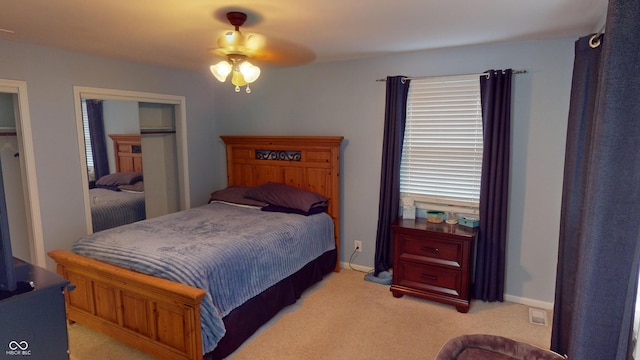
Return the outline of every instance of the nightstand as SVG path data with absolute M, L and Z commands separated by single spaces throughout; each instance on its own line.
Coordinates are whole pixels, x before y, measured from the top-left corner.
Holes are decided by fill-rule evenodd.
M 443 223 L 430 223 L 423 219 L 405 219 L 399 218 L 392 225 L 394 248 L 393 282 L 390 289 L 394 297 L 400 298 L 404 295 L 409 295 L 421 298 L 455 306 L 458 312 L 467 313 L 470 305 L 470 293 L 472 270 L 472 254 L 474 243 L 477 233 L 477 228 L 471 228 Z

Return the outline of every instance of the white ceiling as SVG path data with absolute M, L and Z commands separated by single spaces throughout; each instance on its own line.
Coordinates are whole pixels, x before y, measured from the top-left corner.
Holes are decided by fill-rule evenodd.
M 317 62 L 349 59 L 401 52 L 475 44 L 569 36 L 581 36 L 598 30 L 604 21 L 608 0 L 298 0 L 0 0 L 0 28 L 14 32 L 0 31 L 0 39 L 31 43 L 148 63 L 188 69 L 205 69 L 219 59 L 209 54 L 221 32 L 232 28 L 224 17 L 228 10 L 240 10 L 248 13 L 249 18 L 240 31 L 260 33 L 266 36 L 273 48 L 296 51 L 289 63 Z

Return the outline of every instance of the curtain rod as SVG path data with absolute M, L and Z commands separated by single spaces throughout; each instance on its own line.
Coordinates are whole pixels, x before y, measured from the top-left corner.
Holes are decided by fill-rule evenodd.
M 470 74 L 446 75 L 434 76 L 430 76 L 410 77 L 405 77 L 402 79 L 409 80 L 413 80 L 431 78 L 435 77 L 450 76 L 456 76 L 467 75 L 469 76 L 474 75 L 478 76 L 487 75 L 487 72 L 482 72 L 484 73 Z M 528 72 L 525 70 L 514 70 L 513 69 L 512 74 L 523 74 Z M 375 80 L 378 82 L 386 82 L 386 78 L 383 78 Z

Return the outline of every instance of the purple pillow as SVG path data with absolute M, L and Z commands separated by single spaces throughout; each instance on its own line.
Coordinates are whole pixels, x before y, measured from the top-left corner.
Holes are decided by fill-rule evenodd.
M 279 183 L 268 182 L 250 189 L 246 192 L 244 196 L 251 199 L 263 202 L 283 208 L 293 209 L 301 211 L 308 214 L 312 208 L 320 206 L 326 207 L 328 203 L 328 199 L 321 195 L 310 191 Z
M 121 172 L 103 176 L 96 181 L 96 186 L 111 186 L 128 185 L 133 184 L 143 179 L 142 172 Z
M 96 181 L 95 186 L 99 188 L 104 188 L 116 191 L 120 191 L 119 186 L 124 185 L 129 185 L 133 184 L 142 180 L 143 178 L 142 172 L 121 172 L 103 176 Z
M 222 201 L 230 203 L 253 206 L 262 207 L 269 205 L 264 202 L 254 200 L 244 197 L 245 193 L 250 189 L 250 187 L 244 186 L 231 186 L 224 189 L 216 191 L 211 194 L 210 201 Z

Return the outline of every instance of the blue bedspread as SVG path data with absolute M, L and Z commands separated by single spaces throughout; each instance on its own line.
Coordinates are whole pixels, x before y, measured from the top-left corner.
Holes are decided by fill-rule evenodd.
M 210 352 L 225 333 L 222 318 L 238 306 L 300 269 L 306 264 L 325 252 L 335 248 L 332 219 L 325 213 L 309 216 L 268 212 L 220 203 L 213 203 L 207 205 L 95 233 L 76 242 L 71 249 L 75 253 L 143 273 L 204 289 L 206 294 L 201 307 L 203 346 L 204 353 Z

